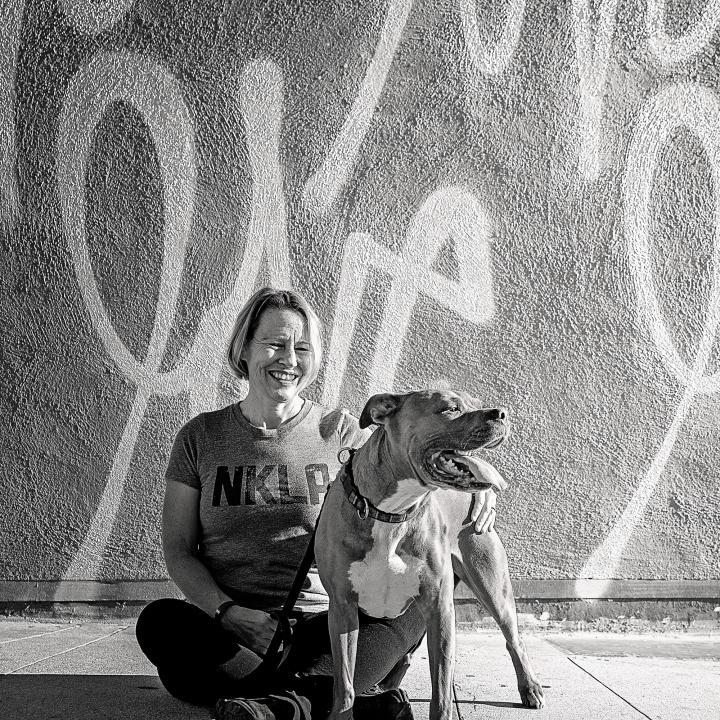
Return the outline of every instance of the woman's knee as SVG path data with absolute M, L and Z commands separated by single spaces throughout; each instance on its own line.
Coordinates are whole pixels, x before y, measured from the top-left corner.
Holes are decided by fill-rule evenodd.
M 194 605 L 182 600 L 168 598 L 151 602 L 139 615 L 136 625 L 136 636 L 141 649 L 151 662 L 157 666 L 169 662 L 176 663 L 192 657 L 204 658 L 209 657 L 226 659 L 232 655 L 234 644 L 208 615 Z

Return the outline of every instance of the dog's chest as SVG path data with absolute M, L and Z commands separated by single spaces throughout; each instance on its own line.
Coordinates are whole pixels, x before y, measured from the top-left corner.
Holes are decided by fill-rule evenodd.
M 389 525 L 382 523 L 376 523 L 372 530 L 373 545 L 364 558 L 350 564 L 348 575 L 353 590 L 357 593 L 359 606 L 366 613 L 374 617 L 398 617 L 420 593 L 422 575 L 426 564 L 418 558 L 403 552 L 399 547 L 407 532 L 407 524 Z

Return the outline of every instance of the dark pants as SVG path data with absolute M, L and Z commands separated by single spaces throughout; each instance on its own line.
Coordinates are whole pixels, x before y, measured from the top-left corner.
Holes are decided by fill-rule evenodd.
M 198 704 L 212 704 L 218 697 L 253 696 L 261 693 L 238 692 L 242 687 L 241 679 L 227 665 L 239 652 L 239 645 L 233 635 L 224 630 L 199 608 L 185 601 L 173 599 L 163 599 L 152 602 L 141 613 L 136 624 L 136 635 L 141 649 L 158 670 L 159 677 L 169 692 L 178 698 Z M 355 674 L 355 690 L 359 695 L 385 679 L 398 662 L 418 646 L 425 632 L 425 620 L 414 602 L 405 613 L 395 619 L 374 619 L 361 613 Z M 294 629 L 292 651 L 276 683 L 307 695 L 320 694 L 329 701 L 333 666 L 326 612 L 300 619 Z

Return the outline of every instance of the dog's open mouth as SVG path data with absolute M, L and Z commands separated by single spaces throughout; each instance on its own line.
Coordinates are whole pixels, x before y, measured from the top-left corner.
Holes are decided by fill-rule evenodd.
M 430 459 L 433 470 L 441 477 L 461 486 L 476 489 L 482 489 L 493 487 L 499 490 L 503 490 L 508 486 L 500 474 L 488 463 L 475 455 L 452 450 L 444 450 L 433 453 Z

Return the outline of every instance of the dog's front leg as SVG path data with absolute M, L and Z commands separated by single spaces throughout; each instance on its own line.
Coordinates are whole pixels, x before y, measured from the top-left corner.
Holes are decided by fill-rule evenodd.
M 357 602 L 352 599 L 333 597 L 330 601 L 328 621 L 334 669 L 333 704 L 328 720 L 350 720 L 355 696 L 354 689 L 354 680 L 359 622 Z
M 432 696 L 429 715 L 431 720 L 451 720 L 453 713 L 453 685 L 455 658 L 455 618 L 453 593 L 454 587 L 453 577 L 451 571 L 442 580 L 437 592 L 435 603 L 430 605 L 431 613 L 426 613 L 427 627 L 427 642 L 432 688 Z

